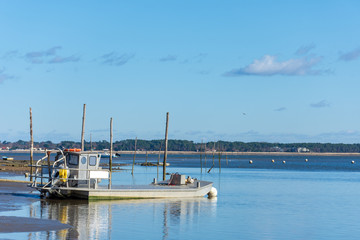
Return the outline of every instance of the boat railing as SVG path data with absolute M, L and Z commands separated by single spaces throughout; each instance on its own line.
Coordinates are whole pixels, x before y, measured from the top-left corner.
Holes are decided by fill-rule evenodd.
M 39 160 L 38 160 L 36 165 L 34 166 L 36 170 L 35 169 L 35 174 L 32 175 L 34 180 L 33 179 L 32 187 L 39 188 L 51 187 L 55 187 L 55 184 L 58 179 L 61 182 L 66 183 L 65 186 L 61 184 L 61 188 L 69 188 L 69 181 L 86 181 L 89 189 L 91 187 L 91 180 L 96 180 L 94 185 L 96 189 L 99 179 L 110 179 L 110 171 L 107 169 L 86 169 L 59 167 L 55 167 L 55 162 L 53 165 L 48 175 L 45 175 L 43 169 L 50 167 L 47 165 L 40 165 L 41 160 L 45 160 L 45 157 Z M 79 173 L 79 172 L 83 171 L 87 172 L 84 178 L 74 177 L 68 177 L 68 174 L 65 178 L 63 177 L 56 177 L 54 173 L 59 172 L 64 170 L 69 172 L 66 173 L 75 172 Z M 56 161 L 60 161 L 60 159 Z M 40 182 L 38 182 L 39 180 L 40 178 Z

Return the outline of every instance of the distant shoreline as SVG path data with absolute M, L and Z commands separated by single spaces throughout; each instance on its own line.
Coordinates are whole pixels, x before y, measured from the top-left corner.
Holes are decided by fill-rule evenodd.
M 267 156 L 265 155 L 284 156 L 360 156 L 360 153 L 335 153 L 329 152 L 325 153 L 311 152 L 298 153 L 300 152 L 218 152 L 207 151 L 205 155 L 211 155 L 213 154 L 218 155 L 219 153 L 223 156 L 224 155 L 231 155 L 235 156 L 240 155 L 262 155 Z M 188 151 L 167 151 L 167 155 L 196 155 L 205 154 L 204 152 Z M 15 153 L 26 153 L 30 154 L 30 150 L 1 150 L 0 155 Z M 149 154 L 154 155 L 159 154 L 159 151 L 136 151 L 136 154 L 140 154 L 142 155 Z M 134 154 L 134 151 L 113 151 L 113 153 L 124 154 Z M 46 152 L 37 150 L 33 153 L 44 153 Z M 104 153 L 103 149 L 98 151 L 94 150 L 95 152 Z M 48 150 L 53 152 L 57 152 L 59 150 Z M 161 154 L 165 153 L 161 150 Z

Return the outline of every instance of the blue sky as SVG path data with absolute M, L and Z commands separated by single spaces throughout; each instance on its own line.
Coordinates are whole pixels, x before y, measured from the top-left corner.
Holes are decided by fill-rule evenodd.
M 1 100 L 0 141 L 29 140 L 29 106 L 33 109 L 34 141 L 50 140 L 56 142 L 63 140 L 80 141 L 83 103 L 87 103 L 86 139 L 108 140 L 110 117 L 114 122 L 114 140 L 135 138 L 146 139 L 159 139 L 164 137 L 166 111 L 170 113 L 169 138 L 202 141 L 224 140 L 229 141 L 306 142 L 360 143 L 360 137 L 360 14 L 360 1 L 350 1 L 151 1 L 12 1 L 0 1 L 0 94 Z

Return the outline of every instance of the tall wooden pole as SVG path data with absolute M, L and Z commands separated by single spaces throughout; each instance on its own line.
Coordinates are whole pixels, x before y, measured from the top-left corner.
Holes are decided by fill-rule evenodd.
M 109 165 L 109 180 L 108 189 L 111 189 L 112 181 L 112 152 L 113 142 L 112 144 L 113 139 L 112 132 L 113 134 L 112 125 L 113 122 L 111 117 L 110 120 L 110 148 Z
M 82 123 L 82 127 L 81 142 L 81 151 L 84 151 L 84 138 L 85 124 L 86 108 L 86 104 L 84 104 L 83 109 L 83 114 Z
M 167 156 L 168 140 L 168 124 L 169 116 L 169 112 L 167 112 L 166 117 L 166 121 L 165 138 L 165 147 L 164 152 L 163 169 L 163 181 L 165 181 L 166 175 L 166 164 Z
M 131 174 L 133 175 L 134 171 L 135 160 L 136 154 L 136 148 L 137 142 L 137 138 L 136 136 L 135 143 L 134 154 L 133 159 L 132 170 Z
M 33 162 L 33 147 L 34 143 L 33 140 L 33 136 L 32 119 L 32 110 L 30 106 L 30 166 L 31 164 L 30 171 L 30 181 L 34 180 L 33 179 L 32 177 L 33 171 L 33 166 L 32 168 Z
M 207 167 L 206 160 L 207 162 L 206 153 L 206 141 L 204 144 L 204 158 L 205 172 Z
M 112 160 L 113 144 L 113 120 L 114 119 L 110 118 L 110 149 L 109 164 L 109 169 L 111 173 L 112 171 Z
M 220 149 L 218 154 L 219 156 L 219 172 L 221 172 L 221 152 Z
M 215 152 L 216 148 L 215 150 L 215 142 L 214 140 L 213 153 L 213 160 L 212 158 L 213 161 L 212 162 L 214 167 Z
M 219 172 L 221 172 L 221 149 L 220 140 L 218 143 L 219 154 L 218 152 L 219 156 Z
M 201 172 L 202 174 L 202 150 L 203 144 L 203 140 L 202 140 L 200 148 L 200 160 Z
M 157 167 L 157 181 L 159 177 L 159 168 L 160 158 L 162 146 L 162 140 L 161 142 L 158 156 Z

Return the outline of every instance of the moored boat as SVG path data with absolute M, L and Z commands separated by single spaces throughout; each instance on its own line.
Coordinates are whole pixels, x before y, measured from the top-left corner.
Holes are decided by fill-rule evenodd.
M 158 198 L 184 198 L 203 197 L 207 195 L 210 197 L 216 196 L 216 189 L 212 187 L 213 183 L 211 182 L 188 178 L 186 179 L 184 175 L 176 174 L 172 174 L 168 180 L 160 182 L 156 182 L 156 178 L 150 185 L 131 185 L 111 186 L 111 175 L 109 169 L 103 169 L 99 166 L 101 155 L 96 152 L 92 152 L 80 151 L 80 149 L 67 149 L 58 152 L 52 165 L 48 162 L 47 164 L 42 164 L 47 158 L 47 156 L 37 161 L 35 168 L 35 172 L 33 175 L 33 182 L 31 186 L 39 191 L 43 197 L 47 196 L 54 197 L 68 198 L 69 197 L 91 199 L 135 199 Z M 98 185 L 103 178 L 109 181 L 108 186 Z

